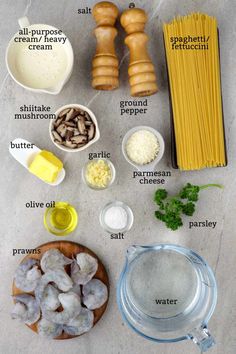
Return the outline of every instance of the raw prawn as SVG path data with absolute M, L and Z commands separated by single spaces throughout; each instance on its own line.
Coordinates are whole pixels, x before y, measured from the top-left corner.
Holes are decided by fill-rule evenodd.
M 75 283 L 70 291 L 75 293 L 79 296 L 81 297 L 81 286 L 76 284 Z
M 108 293 L 107 286 L 99 280 L 97 279 L 93 279 L 85 285 L 83 286 L 82 291 L 83 295 L 83 299 L 82 299 L 84 304 L 88 309 L 93 310 L 99 308 L 107 301 L 108 297 Z
M 72 263 L 72 260 L 66 257 L 57 249 L 50 249 L 44 253 L 41 260 L 40 265 L 44 273 L 50 270 L 60 269 L 64 270 L 64 266 Z
M 63 311 L 59 312 L 47 310 L 42 309 L 43 317 L 52 322 L 58 324 L 66 324 L 72 319 L 76 317 L 81 311 L 81 302 L 80 297 L 76 294 L 72 292 L 67 292 L 69 293 L 63 293 L 59 294 L 58 298 L 63 308 Z
M 58 297 L 60 293 L 58 289 L 56 289 L 53 285 L 49 284 L 48 284 L 45 289 L 43 295 L 40 305 L 41 305 L 41 307 L 47 310 L 51 310 L 55 311 L 60 305 L 60 301 L 59 301 Z
M 73 319 L 68 322 L 68 324 L 63 326 L 64 331 L 68 334 L 73 336 L 74 335 L 80 335 L 89 331 L 93 326 L 94 319 L 94 315 L 93 312 L 83 307 L 79 315 Z
M 49 283 L 55 283 L 58 288 L 62 291 L 66 292 L 70 290 L 72 288 L 73 284 L 72 280 L 64 270 L 52 270 L 47 272 L 42 276 L 38 285 L 35 290 L 35 296 L 37 300 L 41 303 L 43 300 L 44 293 L 45 289 Z
M 61 335 L 63 330 L 62 326 L 55 323 L 51 322 L 44 318 L 43 318 L 37 323 L 38 334 L 44 337 L 51 338 L 51 339 L 56 338 Z
M 89 282 L 93 277 L 96 273 L 98 268 L 98 263 L 97 259 L 93 257 L 86 253 L 78 253 L 76 257 L 76 262 L 74 261 L 71 265 L 71 277 L 75 284 L 79 284 L 83 285 Z
M 14 280 L 15 278 L 15 283 L 16 287 L 23 291 L 27 292 L 31 292 L 34 291 L 39 282 L 42 275 L 41 272 L 38 267 L 39 263 L 36 259 L 30 258 L 28 258 L 18 266 L 17 271 L 16 269 Z
M 13 309 L 11 313 L 11 317 L 14 319 L 18 319 L 28 325 L 31 325 L 38 321 L 40 317 L 40 308 L 38 303 L 34 297 L 28 294 L 22 294 L 20 295 L 14 296 L 14 299 L 16 302 Z

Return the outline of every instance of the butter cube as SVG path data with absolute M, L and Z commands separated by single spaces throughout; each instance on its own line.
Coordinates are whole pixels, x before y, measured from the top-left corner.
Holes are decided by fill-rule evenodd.
M 44 150 L 37 154 L 32 162 L 29 167 L 29 171 L 36 176 L 46 182 L 52 183 L 53 181 L 54 183 L 57 178 L 59 173 L 62 169 L 63 167 L 63 163 L 52 153 Z

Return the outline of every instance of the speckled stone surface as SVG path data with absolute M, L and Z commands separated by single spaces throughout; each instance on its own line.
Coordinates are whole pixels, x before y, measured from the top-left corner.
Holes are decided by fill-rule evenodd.
M 0 184 L 1 188 L 0 287 L 0 352 L 6 354 L 74 353 L 87 354 L 197 354 L 200 350 L 189 341 L 166 345 L 153 343 L 138 336 L 123 323 L 116 304 L 116 284 L 123 266 L 126 249 L 132 244 L 175 243 L 192 248 L 206 259 L 214 271 L 218 285 L 218 304 L 209 326 L 218 344 L 211 350 L 212 354 L 236 354 L 235 330 L 236 326 L 236 255 L 235 221 L 236 209 L 236 167 L 235 162 L 236 140 L 235 98 L 236 92 L 236 25 L 235 20 L 236 2 L 231 0 L 171 0 L 135 1 L 136 6 L 144 7 L 150 18 L 146 31 L 150 37 L 149 49 L 156 68 L 160 92 L 148 99 L 148 113 L 136 117 L 120 116 L 120 101 L 130 99 L 127 77 L 128 58 L 127 50 L 123 44 L 124 33 L 120 30 L 117 42 L 118 54 L 122 60 L 119 89 L 113 92 L 95 92 L 90 86 L 90 67 L 95 48 L 95 42 L 92 32 L 95 23 L 90 15 L 78 15 L 76 9 L 93 5 L 96 1 L 54 0 L 14 1 L 0 1 L 0 40 L 1 120 L 1 165 Z M 68 239 L 86 245 L 99 255 L 108 270 L 111 288 L 109 305 L 104 316 L 91 332 L 77 339 L 62 342 L 44 340 L 16 321 L 12 321 L 9 314 L 12 306 L 11 287 L 14 271 L 23 256 L 12 256 L 12 248 L 32 248 L 56 238 L 46 232 L 43 225 L 43 209 L 26 209 L 25 203 L 31 200 L 46 202 L 52 200 L 66 200 L 75 206 L 79 213 L 79 227 Z M 203 11 L 218 18 L 220 32 L 223 100 L 229 163 L 228 167 L 187 173 L 172 170 L 170 160 L 170 134 L 168 93 L 162 34 L 162 23 L 179 14 L 183 15 L 192 11 Z M 189 230 L 187 221 L 182 229 L 174 233 L 168 230 L 152 216 L 155 209 L 152 200 L 155 185 L 142 186 L 132 178 L 132 167 L 124 160 L 121 150 L 121 139 L 129 128 L 141 124 L 150 125 L 162 133 L 166 143 L 166 154 L 157 169 L 172 171 L 172 177 L 166 180 L 166 187 L 173 193 L 186 182 L 198 183 L 219 182 L 225 185 L 224 191 L 212 189 L 202 194 L 194 220 L 207 220 L 218 221 L 215 229 L 197 229 Z M 69 38 L 74 49 L 75 63 L 71 79 L 58 96 L 31 93 L 18 86 L 7 74 L 4 58 L 7 43 L 18 28 L 17 19 L 27 13 L 31 23 L 45 23 L 60 28 Z M 75 154 L 68 154 L 58 150 L 50 140 L 48 130 L 49 121 L 14 120 L 14 115 L 22 104 L 50 105 L 53 112 L 62 105 L 76 102 L 89 106 L 97 116 L 101 132 L 101 140 L 89 150 Z M 63 159 L 67 174 L 64 183 L 57 188 L 53 188 L 39 181 L 14 161 L 8 152 L 8 143 L 16 137 L 25 138 L 42 148 L 50 150 Z M 88 152 L 98 152 L 103 150 L 109 152 L 117 170 L 117 181 L 109 190 L 101 192 L 90 191 L 82 182 L 81 170 L 88 157 Z M 126 234 L 124 240 L 111 240 L 99 225 L 99 212 L 106 203 L 114 199 L 123 200 L 133 209 L 135 220 L 132 230 Z M 128 7 L 130 1 L 115 1 L 121 10 Z

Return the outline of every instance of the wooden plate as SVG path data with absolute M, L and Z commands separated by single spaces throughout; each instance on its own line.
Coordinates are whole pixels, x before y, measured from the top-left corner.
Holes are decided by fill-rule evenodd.
M 21 263 L 27 259 L 32 258 L 40 260 L 43 254 L 50 249 L 55 248 L 57 249 L 67 257 L 71 258 L 77 254 L 83 252 L 88 254 L 92 256 L 98 260 L 98 269 L 94 277 L 95 278 L 101 280 L 107 287 L 109 292 L 109 281 L 107 273 L 104 266 L 99 259 L 96 254 L 86 247 L 76 243 L 68 241 L 56 241 L 54 242 L 50 242 L 42 245 L 36 248 L 36 250 L 40 251 L 40 254 L 34 254 L 28 255 L 23 259 Z M 94 326 L 98 322 L 104 313 L 106 309 L 108 301 L 101 307 L 99 309 L 93 310 L 94 316 Z M 13 296 L 26 293 L 16 287 L 13 280 L 12 292 Z M 71 336 L 63 332 L 60 336 L 54 339 L 68 339 L 73 338 L 79 336 Z M 32 330 L 37 333 L 37 322 L 30 326 L 26 325 Z M 70 270 L 66 268 L 67 272 Z

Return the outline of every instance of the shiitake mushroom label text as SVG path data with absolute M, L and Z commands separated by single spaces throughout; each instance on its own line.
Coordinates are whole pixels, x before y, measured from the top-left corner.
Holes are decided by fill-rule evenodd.
M 133 179 L 137 179 L 138 180 L 140 184 L 144 185 L 149 184 L 160 185 L 164 185 L 166 182 L 166 177 L 170 177 L 172 176 L 172 172 L 170 171 L 134 171 L 133 174 Z M 160 177 L 161 178 L 156 178 L 156 177 Z
M 19 110 L 16 114 L 15 112 L 14 119 L 17 120 L 26 120 L 30 119 L 35 120 L 40 120 L 45 119 L 47 120 L 56 119 L 56 115 L 53 113 L 49 113 L 51 112 L 51 108 L 50 106 L 40 105 L 39 106 L 35 105 L 25 105 L 25 104 L 19 107 Z
M 134 100 L 124 101 L 120 101 L 120 112 L 121 116 L 125 115 L 134 116 L 146 114 L 148 110 L 148 100 L 146 99 L 144 100 Z

